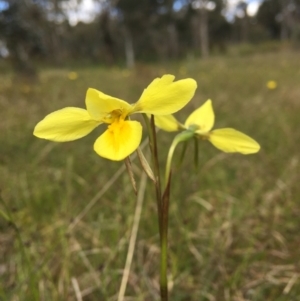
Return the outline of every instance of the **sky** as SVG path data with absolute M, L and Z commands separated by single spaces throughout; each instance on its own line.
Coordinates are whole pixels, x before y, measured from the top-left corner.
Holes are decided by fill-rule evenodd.
M 258 9 L 260 4 L 261 4 L 263 0 L 246 0 L 247 4 L 248 2 L 247 12 L 249 16 L 254 16 L 256 13 Z M 229 16 L 230 17 L 228 18 L 233 17 L 229 15 L 234 15 L 234 11 L 236 4 L 240 1 L 238 0 L 228 0 L 228 11 L 227 13 Z
M 100 9 L 99 3 L 97 3 L 92 0 L 82 0 L 82 1 L 78 6 L 77 1 L 78 0 L 68 0 L 70 1 L 63 2 L 63 7 L 66 11 L 68 15 L 70 25 L 75 25 L 80 21 L 85 22 L 89 22 L 93 20 L 95 16 L 99 13 Z
M 68 9 L 69 21 L 71 25 L 76 25 L 79 21 L 88 22 L 92 20 L 96 16 L 100 9 L 100 7 L 92 0 L 82 0 L 81 4 L 77 6 L 77 0 L 70 0 L 66 5 L 70 8 Z M 240 0 L 228 0 L 228 8 L 225 14 L 227 19 L 231 22 L 236 14 L 235 7 Z M 249 16 L 254 16 L 258 10 L 260 3 L 264 0 L 245 0 L 248 4 L 247 12 Z M 241 12 L 238 12 L 237 15 L 241 14 Z M 177 2 L 180 3 L 180 1 Z

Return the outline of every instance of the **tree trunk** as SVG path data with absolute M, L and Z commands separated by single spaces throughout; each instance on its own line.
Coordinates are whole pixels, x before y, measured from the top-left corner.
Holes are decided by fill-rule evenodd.
M 249 30 L 249 20 L 247 12 L 247 4 L 245 4 L 243 8 L 244 16 L 241 21 L 241 36 L 242 42 L 246 43 L 248 42 Z
M 200 29 L 200 33 L 199 31 L 200 36 L 200 40 L 201 54 L 203 58 L 207 58 L 209 55 L 209 46 L 208 27 L 208 20 L 207 11 L 205 7 L 201 7 L 199 10 Z
M 174 23 L 175 22 L 170 22 L 167 27 L 167 30 L 169 38 L 169 52 L 170 56 L 175 58 L 178 57 L 179 51 L 178 40 L 178 36 L 176 27 Z
M 135 56 L 134 52 L 132 36 L 128 28 L 124 28 L 124 35 L 125 49 L 126 65 L 128 69 L 130 69 L 134 68 L 135 64 Z
M 282 17 L 281 24 L 280 34 L 280 38 L 282 41 L 287 40 L 288 40 L 289 37 L 288 22 L 289 13 L 288 12 L 286 0 L 282 0 L 284 1 L 281 1 L 281 13 Z

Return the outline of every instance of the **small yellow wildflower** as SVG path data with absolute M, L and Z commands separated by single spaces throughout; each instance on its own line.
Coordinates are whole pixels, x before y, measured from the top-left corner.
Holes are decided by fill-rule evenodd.
M 69 72 L 68 75 L 68 79 L 70 80 L 74 80 L 78 79 L 78 73 L 73 71 L 71 72 Z
M 277 88 L 277 82 L 273 80 L 271 80 L 267 82 L 267 85 L 266 85 L 269 90 L 273 90 Z
M 29 85 L 25 84 L 21 86 L 21 89 L 22 93 L 27 94 L 31 92 L 31 87 Z
M 83 137 L 87 135 L 99 125 L 103 123 L 108 124 L 108 129 L 94 142 L 94 149 L 98 155 L 108 159 L 118 161 L 124 159 L 137 149 L 140 143 L 142 136 L 142 125 L 137 121 L 133 121 L 129 120 L 129 116 L 135 113 L 143 113 L 157 115 L 165 115 L 175 113 L 187 104 L 193 96 L 197 87 L 195 80 L 188 78 L 174 82 L 174 75 L 165 75 L 160 78 L 154 79 L 150 85 L 145 89 L 140 98 L 136 103 L 130 104 L 123 100 L 110 96 L 91 88 L 88 89 L 85 102 L 87 110 L 74 107 L 63 108 L 48 115 L 35 126 L 34 133 L 35 136 L 41 138 L 58 142 L 72 141 Z
M 229 153 L 236 152 L 244 154 L 250 154 L 258 152 L 260 148 L 259 144 L 254 140 L 248 136 L 232 128 L 227 128 L 212 130 L 215 118 L 211 100 L 207 100 L 202 106 L 189 115 L 189 116 L 183 125 L 176 120 L 174 116 L 170 115 L 166 116 L 155 116 L 155 124 L 160 128 L 166 131 L 173 132 L 171 131 L 186 130 L 191 130 L 198 137 L 210 141 L 214 146 L 222 151 Z

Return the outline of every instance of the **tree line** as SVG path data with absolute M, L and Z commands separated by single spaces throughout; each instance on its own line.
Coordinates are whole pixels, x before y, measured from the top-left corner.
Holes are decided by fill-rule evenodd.
M 226 52 L 227 46 L 231 43 L 257 43 L 268 40 L 291 40 L 296 42 L 300 40 L 300 0 L 264 0 L 260 6 L 255 16 L 249 16 L 247 9 L 248 4 L 243 0 L 239 1 L 232 15 L 225 17 L 224 11 L 228 8 L 227 0 L 94 0 L 100 9 L 95 18 L 88 23 L 79 22 L 74 26 L 69 25 L 67 6 L 69 0 L 0 0 L 0 47 L 6 47 L 8 51 L 8 58 L 17 72 L 34 73 L 32 61 L 39 60 L 61 64 L 62 62 L 75 60 L 88 61 L 111 65 L 125 62 L 128 68 L 132 68 L 137 60 L 152 61 L 159 61 L 182 58 L 191 53 L 207 58 L 212 52 Z M 77 0 L 78 5 L 83 0 Z

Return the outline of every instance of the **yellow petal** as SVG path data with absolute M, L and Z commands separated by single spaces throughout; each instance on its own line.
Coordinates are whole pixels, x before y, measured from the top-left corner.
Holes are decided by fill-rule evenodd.
M 194 95 L 197 85 L 196 81 L 190 78 L 181 80 L 174 82 L 174 75 L 165 75 L 161 78 L 157 78 L 146 88 L 138 101 L 134 106 L 132 112 L 137 112 L 150 114 L 157 115 L 167 115 L 172 114 L 176 112 L 185 106 L 191 99 Z
M 191 126 L 195 125 L 199 128 L 195 132 L 199 134 L 208 133 L 211 129 L 213 127 L 215 118 L 211 100 L 207 100 L 203 105 L 190 114 L 185 123 L 185 127 L 188 128 Z
M 244 154 L 250 154 L 258 152 L 260 148 L 260 146 L 255 140 L 248 136 L 234 129 L 230 128 L 225 128 L 223 129 L 219 129 L 215 130 L 210 133 L 208 138 L 211 143 L 217 148 L 225 152 L 229 153 L 236 152 Z
M 111 124 L 107 130 L 95 141 L 94 148 L 97 154 L 103 157 L 111 160 L 118 161 L 124 159 L 137 149 L 141 141 L 142 135 L 142 127 L 140 123 L 136 121 L 127 121 L 121 120 Z
M 86 110 L 79 108 L 72 107 L 68 107 L 54 112 L 48 115 L 41 121 L 37 124 L 35 128 L 33 133 L 36 137 L 58 142 L 72 141 L 84 137 L 89 133 L 101 123 L 92 119 Z
M 165 115 L 163 116 L 155 116 L 155 125 L 165 131 L 169 132 L 178 131 L 180 128 L 180 124 L 173 115 Z
M 120 115 L 124 112 L 129 112 L 132 108 L 132 106 L 128 103 L 122 100 L 105 94 L 95 89 L 90 88 L 87 90 L 86 99 L 86 105 L 88 113 L 92 116 L 93 119 L 101 121 L 102 119 L 112 112 L 118 110 L 120 111 Z

